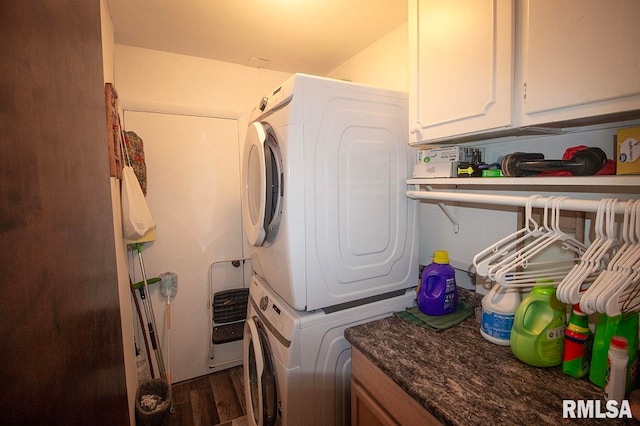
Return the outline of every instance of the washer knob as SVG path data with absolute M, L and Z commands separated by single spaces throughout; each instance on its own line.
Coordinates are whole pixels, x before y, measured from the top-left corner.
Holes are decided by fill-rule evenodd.
M 265 311 L 267 309 L 269 300 L 267 295 L 261 297 L 259 305 L 261 310 Z
M 259 105 L 259 109 L 260 111 L 264 111 L 266 108 L 268 103 L 268 99 L 267 97 L 263 97 Z

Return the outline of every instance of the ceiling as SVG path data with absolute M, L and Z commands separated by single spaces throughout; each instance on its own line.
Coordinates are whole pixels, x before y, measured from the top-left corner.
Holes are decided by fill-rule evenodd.
M 325 75 L 366 47 L 395 29 L 407 20 L 407 0 L 145 0 L 106 0 L 113 23 L 115 35 L 115 43 L 212 59 L 284 72 L 301 72 L 320 75 Z

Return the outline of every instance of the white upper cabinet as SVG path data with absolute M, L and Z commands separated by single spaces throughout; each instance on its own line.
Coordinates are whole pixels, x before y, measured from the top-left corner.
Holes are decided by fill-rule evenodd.
M 410 91 L 409 95 L 410 143 L 418 143 L 437 140 L 455 135 L 473 133 L 512 125 L 514 20 L 512 0 L 409 0 L 409 13 Z
M 520 101 L 521 105 L 521 125 L 537 124 L 591 117 L 640 109 L 640 0 L 535 0 L 522 3 L 519 18 L 522 41 L 522 81 Z
M 409 85 L 409 127 L 411 144 L 465 141 L 526 133 L 531 129 L 564 127 L 625 120 L 640 117 L 640 0 L 534 0 L 409 0 Z

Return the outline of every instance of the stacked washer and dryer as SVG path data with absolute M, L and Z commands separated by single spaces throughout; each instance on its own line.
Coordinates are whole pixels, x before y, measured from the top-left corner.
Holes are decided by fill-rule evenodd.
M 253 270 L 244 335 L 244 376 L 247 416 L 250 425 L 349 425 L 351 352 L 344 335 L 345 328 L 386 316 L 414 305 L 418 271 L 417 202 L 406 198 L 406 180 L 413 164 L 413 152 L 407 142 L 407 99 L 406 94 L 302 74 L 295 74 L 263 99 L 252 113 L 244 147 L 242 163 L 242 200 L 243 222 L 250 248 Z

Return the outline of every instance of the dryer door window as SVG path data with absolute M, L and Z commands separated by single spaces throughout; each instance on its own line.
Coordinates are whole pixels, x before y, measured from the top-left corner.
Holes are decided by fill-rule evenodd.
M 245 326 L 245 352 L 244 357 L 245 369 L 244 373 L 247 392 L 247 409 L 250 425 L 270 426 L 276 424 L 277 414 L 277 393 L 275 369 L 267 335 L 261 322 L 256 316 L 246 321 Z
M 255 122 L 250 125 L 246 135 L 242 167 L 242 192 L 243 222 L 249 243 L 254 246 L 270 245 L 276 233 L 281 213 L 281 201 L 283 196 L 281 159 L 277 140 L 274 130 L 266 123 Z

